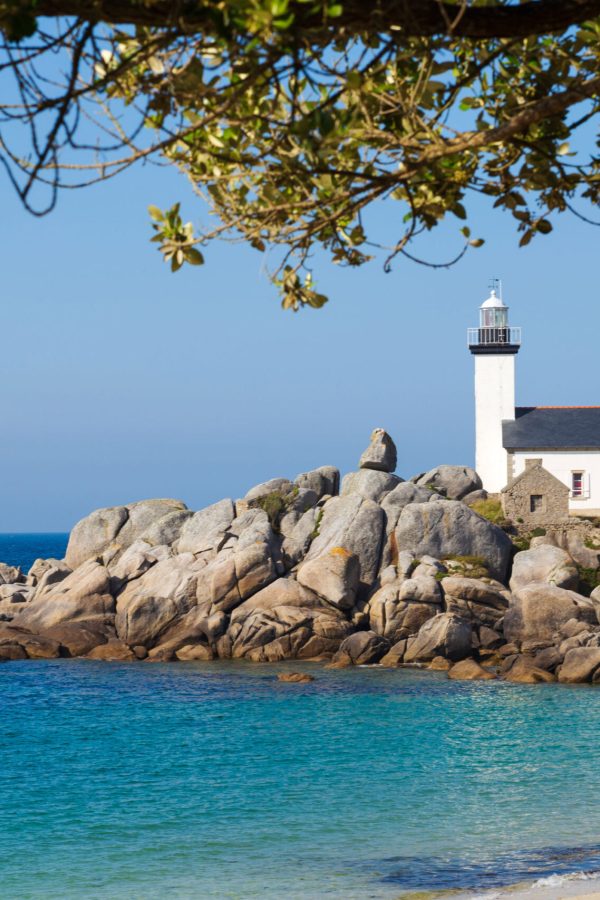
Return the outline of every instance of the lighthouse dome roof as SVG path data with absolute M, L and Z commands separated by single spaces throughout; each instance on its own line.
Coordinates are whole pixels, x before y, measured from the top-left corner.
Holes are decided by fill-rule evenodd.
M 496 295 L 496 291 L 492 289 L 491 292 L 490 297 L 484 301 L 485 302 L 481 305 L 481 309 L 499 308 L 504 309 L 508 308 L 504 303 L 501 298 Z

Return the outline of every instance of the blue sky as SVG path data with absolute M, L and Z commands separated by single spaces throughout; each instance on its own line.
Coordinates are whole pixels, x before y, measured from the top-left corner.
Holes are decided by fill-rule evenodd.
M 400 259 L 389 276 L 377 261 L 353 272 L 317 259 L 314 272 L 318 287 L 331 297 L 327 308 L 294 315 L 280 310 L 278 296 L 261 271 L 261 255 L 241 245 L 216 245 L 206 250 L 206 266 L 171 274 L 152 243 L 146 208 L 150 202 L 165 207 L 180 199 L 185 219 L 200 219 L 201 211 L 184 178 L 167 169 L 145 166 L 98 187 L 62 194 L 56 211 L 39 220 L 24 212 L 6 180 L 0 181 L 2 204 L 2 342 L 0 391 L 2 414 L 0 531 L 66 530 L 94 508 L 151 497 L 173 496 L 197 509 L 224 496 L 241 496 L 254 483 L 279 475 L 290 476 L 321 464 L 337 464 L 344 472 L 354 468 L 374 426 L 386 427 L 398 444 L 398 473 L 406 477 L 440 463 L 474 463 L 473 362 L 466 348 L 466 328 L 477 324 L 477 308 L 486 295 L 489 275 L 501 274 L 512 323 L 523 327 L 523 346 L 517 361 L 517 401 L 521 404 L 599 404 L 597 230 L 571 217 L 558 218 L 553 234 L 519 250 L 511 218 L 479 204 L 471 229 L 487 241 L 450 270 L 430 270 Z M 393 204 L 376 212 L 378 228 L 392 240 L 398 210 Z M 451 257 L 456 243 L 441 232 L 430 245 L 437 258 Z

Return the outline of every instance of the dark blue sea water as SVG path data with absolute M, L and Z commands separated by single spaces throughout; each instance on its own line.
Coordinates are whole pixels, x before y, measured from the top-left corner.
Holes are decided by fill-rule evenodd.
M 20 565 L 23 571 L 27 572 L 36 558 L 52 558 L 62 559 L 65 553 L 69 534 L 57 533 L 20 533 L 8 534 L 0 534 L 0 562 L 4 562 L 10 565 Z
M 159 898 L 316 898 L 393 900 L 408 891 L 490 888 L 554 873 L 583 871 L 600 868 L 600 769 L 597 751 L 600 728 L 600 690 L 591 687 L 450 682 L 442 673 L 367 668 L 327 670 L 313 664 L 314 683 L 278 683 L 275 673 L 299 668 L 295 662 L 273 666 L 236 662 L 161 664 L 51 660 L 0 664 L 0 897 L 24 900 Z

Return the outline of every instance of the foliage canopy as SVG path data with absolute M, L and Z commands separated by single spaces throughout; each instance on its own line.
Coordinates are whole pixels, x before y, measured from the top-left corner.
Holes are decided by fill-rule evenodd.
M 0 0 L 1 70 L 5 79 L 0 106 L 0 160 L 26 207 L 40 215 L 52 208 L 59 190 L 110 178 L 140 160 L 160 160 L 180 168 L 217 218 L 198 228 L 182 221 L 178 204 L 165 212 L 150 206 L 158 246 L 173 268 L 205 262 L 199 248 L 216 238 L 246 241 L 269 256 L 271 277 L 280 286 L 284 308 L 319 307 L 326 301 L 311 279 L 310 258 L 316 248 L 324 248 L 337 263 L 356 267 L 381 254 L 387 269 L 398 254 L 414 258 L 418 238 L 452 215 L 457 219 L 457 258 L 483 240 L 472 237 L 468 223 L 468 192 L 483 193 L 514 217 L 521 245 L 552 230 L 552 214 L 570 210 L 588 220 L 585 204 L 597 207 L 600 194 L 599 137 L 589 139 L 600 107 L 600 0 L 381 0 L 373 4 L 358 0 L 107 0 Z M 397 201 L 397 232 L 383 245 L 369 226 L 369 208 L 380 201 Z

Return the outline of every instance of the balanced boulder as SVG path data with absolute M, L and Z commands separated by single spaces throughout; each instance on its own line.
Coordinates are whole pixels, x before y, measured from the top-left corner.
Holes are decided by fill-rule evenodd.
M 390 473 L 395 471 L 397 463 L 397 453 L 395 445 L 389 434 L 384 429 L 378 428 L 372 432 L 369 446 L 363 453 L 360 459 L 359 466 L 362 469 L 373 469 Z

